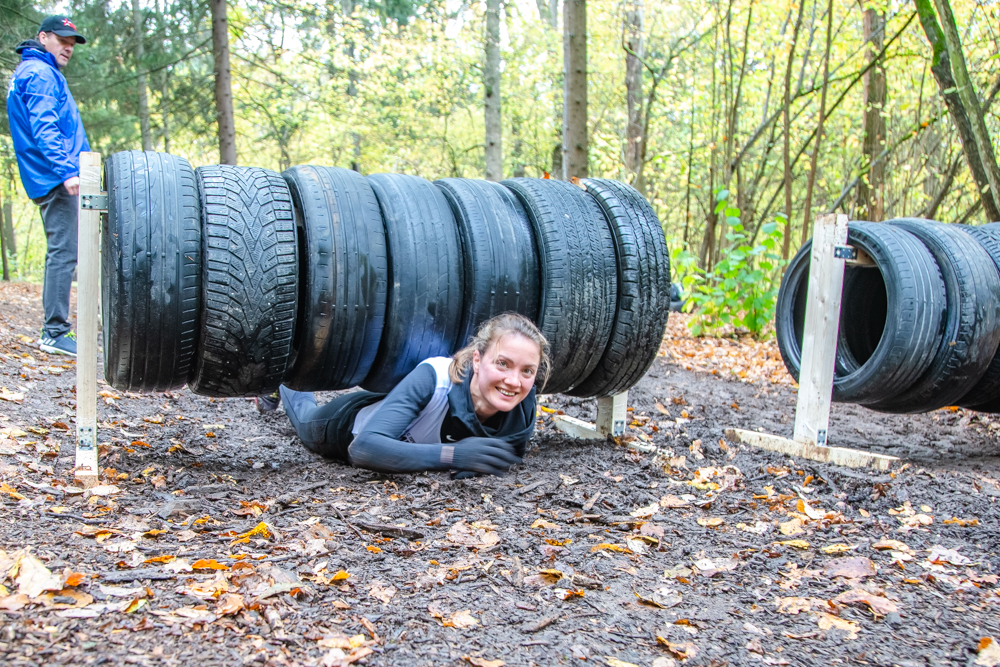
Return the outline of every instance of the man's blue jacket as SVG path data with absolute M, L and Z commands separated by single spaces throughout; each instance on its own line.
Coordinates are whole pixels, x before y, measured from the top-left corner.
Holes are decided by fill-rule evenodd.
M 33 199 L 43 196 L 68 179 L 79 175 L 79 155 L 81 151 L 91 151 L 74 99 L 53 55 L 45 51 L 43 46 L 35 40 L 26 40 L 15 49 L 23 57 L 11 78 L 7 99 L 7 113 L 22 182 L 28 196 Z

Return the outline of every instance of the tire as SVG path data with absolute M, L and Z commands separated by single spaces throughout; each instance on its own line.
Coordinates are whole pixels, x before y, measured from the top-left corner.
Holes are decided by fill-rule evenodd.
M 600 361 L 608 342 L 615 313 L 618 288 L 614 243 L 609 226 L 597 202 L 580 187 L 564 181 L 541 179 L 517 178 L 501 182 L 518 197 L 531 219 L 539 249 L 541 268 L 541 302 L 538 325 L 550 343 L 552 370 L 544 389 L 545 393 L 561 393 L 576 395 L 575 387 L 588 378 Z
M 932 221 L 910 218 L 901 218 L 884 223 L 908 231 L 925 244 L 937 262 L 944 280 L 947 303 L 943 337 L 937 353 L 927 371 L 907 390 L 891 399 L 863 404 L 870 408 L 884 412 L 905 413 L 924 412 L 955 404 L 965 396 L 984 374 L 995 354 L 1000 340 L 1000 278 L 987 252 L 966 233 Z
M 662 226 L 651 206 L 636 190 L 627 184 L 605 179 L 583 179 L 583 184 L 600 206 L 609 224 L 615 244 L 619 286 L 616 310 L 607 347 L 595 369 L 574 391 L 577 395 L 603 397 L 620 393 L 635 385 L 646 373 L 659 351 L 671 306 L 671 283 L 669 257 Z
M 300 313 L 297 324 L 292 359 L 283 381 L 287 387 L 301 391 L 339 390 L 357 386 L 370 370 L 379 346 L 384 325 L 388 284 L 388 264 L 386 235 L 375 194 L 365 178 L 355 171 L 334 167 L 295 166 L 281 174 L 288 185 L 296 213 L 299 248 Z
M 505 312 L 516 312 L 537 321 L 540 298 L 540 280 L 537 248 L 530 222 L 521 204 L 509 190 L 496 183 L 480 180 L 450 178 L 436 181 L 435 185 L 443 192 L 451 207 L 457 222 L 462 245 L 464 272 L 464 306 L 457 339 L 458 346 L 467 345 L 483 321 Z
M 114 154 L 105 163 L 105 184 L 109 196 L 107 216 L 103 216 L 102 253 L 102 318 L 105 380 L 116 389 L 141 392 L 165 391 L 183 386 L 194 365 L 198 323 L 201 307 L 201 239 L 200 204 L 193 170 L 187 160 L 163 153 L 128 151 Z
M 1000 411 L 1000 350 L 997 351 L 984 374 L 973 388 L 957 402 L 959 406 L 975 410 L 990 412 Z M 990 223 L 982 226 L 961 225 L 959 228 L 974 238 L 988 253 L 1000 276 L 1000 223 Z
M 933 257 L 920 241 L 904 230 L 882 224 L 852 221 L 849 226 L 848 243 L 866 252 L 876 264 L 875 268 L 849 267 L 845 269 L 832 400 L 839 402 L 859 402 L 889 400 L 909 388 L 930 365 L 940 346 L 945 298 L 945 286 Z M 799 378 L 808 279 L 812 246 L 808 241 L 789 264 L 780 288 L 776 308 L 776 333 L 780 353 L 791 375 Z
M 203 226 L 203 314 L 199 335 L 199 355 L 189 385 L 194 393 L 216 397 L 250 397 L 272 392 L 280 385 L 290 357 L 298 294 L 297 244 L 291 198 L 287 184 L 276 172 L 260 168 L 214 165 L 199 168 L 195 171 L 202 202 Z
M 449 355 L 455 350 L 462 316 L 463 264 L 458 228 L 450 206 L 443 193 L 427 180 L 414 176 L 391 174 L 377 174 L 367 177 L 379 204 L 385 226 L 389 253 L 389 282 L 385 325 L 378 351 L 370 372 L 361 385 L 365 390 L 386 394 L 421 362 L 429 357 Z

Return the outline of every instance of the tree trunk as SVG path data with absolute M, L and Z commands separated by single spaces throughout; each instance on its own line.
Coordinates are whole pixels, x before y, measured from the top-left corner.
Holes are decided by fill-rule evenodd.
M 484 80 L 485 146 L 486 180 L 499 181 L 503 179 L 502 139 L 500 86 L 500 0 L 486 0 L 485 53 Z
M 886 83 L 884 60 L 879 55 L 883 48 L 884 38 L 885 16 L 869 6 L 864 12 L 862 24 L 864 41 L 869 44 L 868 62 L 878 61 L 876 65 L 865 74 L 862 81 L 864 92 L 865 108 L 862 170 L 870 164 L 870 170 L 860 178 L 856 193 L 857 216 L 869 221 L 881 221 L 884 217 L 884 161 L 874 162 L 884 149 L 886 138 L 885 122 L 883 112 L 886 102 Z
M 793 31 L 786 69 L 783 98 L 783 158 L 785 209 L 785 228 L 783 236 L 782 257 L 787 260 L 790 254 L 790 241 L 792 229 L 792 180 L 790 154 L 790 96 L 791 76 L 795 50 L 803 15 L 804 2 L 800 2 L 796 21 Z
M 994 201 L 1000 203 L 1000 172 L 991 138 L 986 127 L 983 111 L 974 84 L 969 76 L 958 30 L 949 0 L 934 0 L 939 13 L 946 47 L 951 61 L 952 71 L 958 87 L 958 94 L 969 116 L 972 132 L 987 178 Z M 992 217 L 993 221 L 1000 220 L 1000 217 Z
M 147 92 L 147 79 L 145 71 L 144 41 L 145 33 L 143 16 L 139 0 L 132 0 L 131 4 L 135 42 L 135 52 L 138 94 L 138 111 L 140 123 L 142 147 L 144 151 L 153 150 L 151 133 Z
M 18 263 L 16 238 L 14 233 L 12 203 L 10 194 L 13 190 L 8 190 L 8 198 L 3 202 L 2 209 L 2 224 L 0 224 L 0 234 L 2 234 L 4 239 L 5 253 L 4 252 L 5 269 L 7 269 L 9 264 L 13 264 L 9 268 L 12 273 L 17 271 Z
M 170 153 L 171 149 L 170 142 L 171 138 L 169 120 L 169 68 L 164 68 L 163 72 L 161 92 L 161 105 L 163 149 L 165 153 Z
M 811 227 L 811 210 L 818 163 L 818 157 L 822 144 L 829 76 L 829 64 L 832 36 L 832 26 L 833 0 L 828 0 L 827 13 L 827 25 L 826 40 L 823 64 L 823 81 L 815 142 L 812 152 L 804 207 L 803 224 L 800 245 L 804 245 L 809 238 Z
M 1000 220 L 1000 207 L 990 185 L 990 181 L 973 133 L 972 122 L 962 100 L 957 91 L 957 85 L 952 73 L 952 65 L 944 34 L 936 14 L 932 0 L 914 0 L 922 27 L 933 52 L 931 67 L 941 95 L 949 111 L 953 123 L 959 134 L 963 152 L 977 188 L 983 209 L 990 220 Z
M 685 213 L 683 235 L 683 250 L 688 251 L 689 245 L 689 233 L 691 217 L 690 207 L 694 153 L 695 122 L 695 106 L 692 99 L 688 154 L 685 194 Z
M 630 0 L 626 6 L 623 22 L 626 50 L 626 65 L 625 80 L 628 114 L 624 152 L 625 166 L 630 175 L 630 181 L 640 193 L 644 193 L 645 187 L 641 165 L 642 160 L 643 110 L 643 66 L 641 60 L 643 53 L 643 0 Z
M 564 0 L 564 98 L 563 121 L 563 153 L 562 166 L 564 179 L 569 180 L 574 177 L 583 178 L 588 176 L 587 86 L 587 35 L 586 0 Z
M 210 0 L 212 19 L 212 33 L 215 71 L 215 96 L 220 160 L 222 164 L 236 164 L 237 160 L 229 53 L 229 41 L 227 11 L 227 0 Z
M 2 259 L 2 279 L 5 283 L 10 280 L 8 265 L 8 250 L 7 243 L 6 224 L 4 216 L 2 214 L 2 206 L 0 206 L 0 259 Z

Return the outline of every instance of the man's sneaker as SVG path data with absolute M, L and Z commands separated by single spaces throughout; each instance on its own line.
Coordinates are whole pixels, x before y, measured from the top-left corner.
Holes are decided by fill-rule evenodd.
M 67 333 L 54 338 L 48 335 L 43 332 L 39 341 L 39 348 L 46 353 L 63 355 L 77 357 L 77 344 L 75 332 L 71 331 Z
M 254 400 L 255 406 L 258 412 L 262 414 L 275 411 L 280 404 L 280 394 L 276 391 L 270 394 L 255 397 Z

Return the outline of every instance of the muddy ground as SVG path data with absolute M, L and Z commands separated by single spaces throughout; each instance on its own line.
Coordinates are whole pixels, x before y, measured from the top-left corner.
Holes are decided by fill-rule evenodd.
M 969 665 L 989 658 L 1000 636 L 998 507 L 1000 447 L 992 418 L 960 410 L 910 416 L 882 415 L 851 406 L 833 407 L 832 442 L 901 457 L 890 473 L 850 470 L 749 449 L 723 439 L 723 428 L 733 426 L 791 435 L 795 390 L 777 370 L 774 346 L 735 340 L 692 341 L 675 317 L 660 357 L 630 396 L 630 427 L 621 442 L 572 440 L 551 427 L 557 412 L 593 420 L 595 401 L 549 396 L 525 462 L 505 476 L 452 482 L 447 474 L 383 475 L 321 459 L 302 448 L 283 414 L 261 417 L 248 400 L 212 400 L 183 391 L 137 396 L 100 385 L 99 428 L 104 479 L 97 495 L 72 487 L 75 366 L 34 347 L 41 318 L 38 286 L 0 285 L 0 577 L 0 660 L 3 664 L 274 665 L 631 665 Z M 636 452 L 629 444 L 658 447 L 660 454 Z

